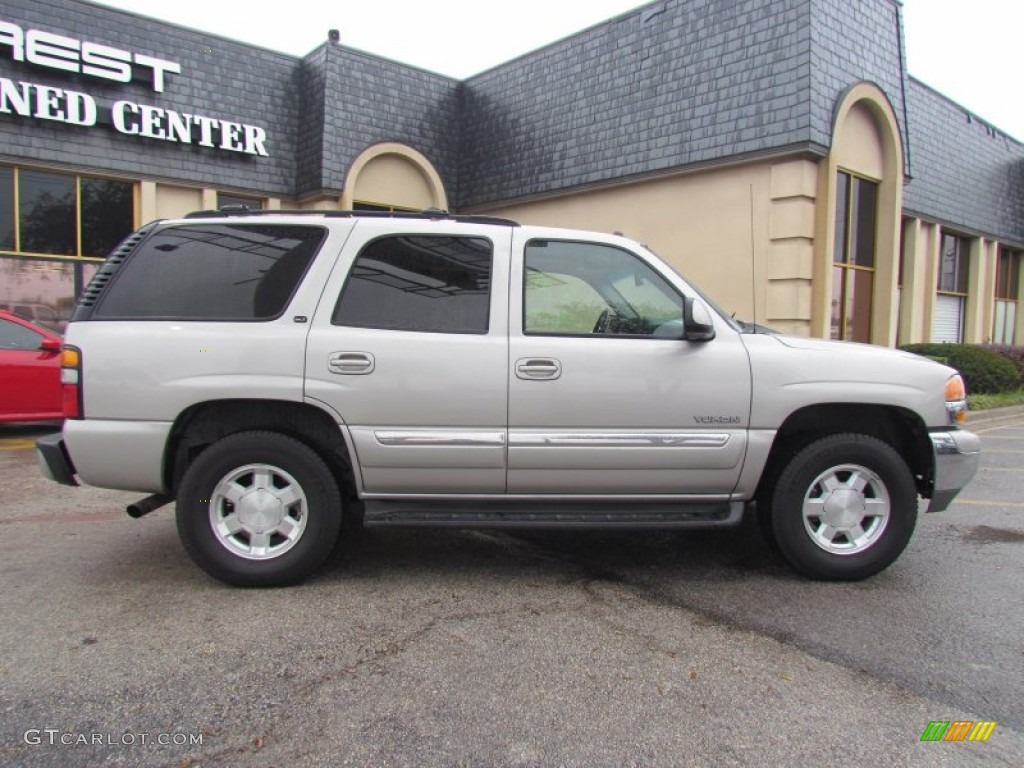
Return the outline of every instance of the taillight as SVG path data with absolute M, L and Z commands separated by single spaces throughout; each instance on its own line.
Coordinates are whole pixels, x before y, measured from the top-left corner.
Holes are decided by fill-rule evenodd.
M 82 391 L 82 357 L 81 350 L 71 345 L 64 345 L 62 349 L 62 365 L 61 369 L 62 399 L 63 412 L 66 419 L 84 419 Z

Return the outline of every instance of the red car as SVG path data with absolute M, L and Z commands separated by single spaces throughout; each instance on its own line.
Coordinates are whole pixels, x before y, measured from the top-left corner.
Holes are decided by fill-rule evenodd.
M 61 372 L 61 336 L 53 331 L 28 321 L 9 312 L 0 310 L 0 422 L 63 419 Z

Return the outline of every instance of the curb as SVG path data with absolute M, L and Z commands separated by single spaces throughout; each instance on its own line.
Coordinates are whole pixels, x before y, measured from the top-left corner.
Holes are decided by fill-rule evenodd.
M 1024 426 L 1024 405 L 1020 405 L 979 411 L 970 412 L 966 425 L 967 429 L 973 432 L 982 432 L 1001 427 L 1014 426 Z

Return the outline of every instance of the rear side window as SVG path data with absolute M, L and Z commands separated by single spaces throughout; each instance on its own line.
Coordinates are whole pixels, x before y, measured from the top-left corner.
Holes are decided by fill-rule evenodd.
M 234 321 L 269 320 L 279 316 L 285 309 L 326 235 L 324 228 L 298 225 L 198 224 L 166 228 L 149 237 L 117 272 L 113 282 L 101 300 L 93 317 L 108 319 L 177 319 Z
M 366 245 L 356 259 L 336 307 L 332 322 L 336 325 L 406 331 L 487 334 L 488 328 L 493 247 L 486 238 L 421 235 L 400 235 L 380 238 Z

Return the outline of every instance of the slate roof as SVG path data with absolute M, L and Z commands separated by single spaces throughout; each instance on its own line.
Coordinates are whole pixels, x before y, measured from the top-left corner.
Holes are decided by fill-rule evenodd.
M 908 103 L 914 153 L 913 178 L 904 189 L 904 208 L 907 212 L 933 219 L 969 234 L 993 235 L 1020 246 L 1024 246 L 1024 145 L 1004 133 L 918 80 L 911 78 L 908 94 Z
M 459 203 L 477 205 L 809 142 L 811 118 L 809 102 L 811 38 L 808 0 L 663 0 L 643 7 L 469 79 L 464 83 Z

